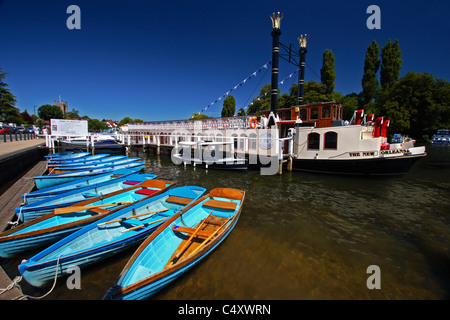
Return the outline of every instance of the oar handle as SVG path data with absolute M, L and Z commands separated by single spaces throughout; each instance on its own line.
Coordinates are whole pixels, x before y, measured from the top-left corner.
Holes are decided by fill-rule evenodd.
M 171 209 L 168 208 L 164 209 L 151 212 L 144 213 L 136 215 L 133 215 L 128 217 L 116 219 L 101 223 L 97 224 L 97 226 L 104 225 L 116 222 L 124 221 L 125 220 L 134 218 L 146 215 L 160 213 L 160 212 L 164 212 L 169 210 Z
M 169 217 L 164 217 L 166 218 L 159 219 L 148 223 L 144 223 L 144 224 L 129 228 L 125 230 L 121 231 L 121 233 L 123 233 L 136 229 L 143 227 L 147 225 L 147 226 L 161 221 L 166 219 Z
M 59 215 L 57 214 L 62 214 L 74 212 L 91 209 L 94 208 L 106 206 L 121 205 L 132 203 L 133 202 L 128 201 L 124 201 L 124 202 L 113 203 L 96 205 L 90 206 L 72 206 L 60 208 L 56 208 L 54 211 L 54 214 Z

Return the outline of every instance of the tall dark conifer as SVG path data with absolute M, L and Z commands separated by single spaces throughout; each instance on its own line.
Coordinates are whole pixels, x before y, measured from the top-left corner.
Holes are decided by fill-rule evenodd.
M 391 41 L 391 39 L 389 39 L 385 46 L 382 48 L 381 59 L 380 82 L 381 88 L 384 93 L 388 93 L 392 86 L 397 82 L 399 78 L 402 61 L 401 56 L 402 52 L 399 48 L 399 44 L 397 39 L 393 44 Z
M 363 102 L 367 103 L 374 99 L 378 90 L 379 84 L 376 74 L 380 66 L 379 51 L 379 46 L 374 39 L 368 47 L 366 53 L 364 65 L 364 74 L 361 82 L 362 84 L 362 94 Z
M 326 49 L 323 53 L 323 65 L 321 71 L 320 69 L 321 75 L 321 82 L 325 87 L 325 94 L 332 94 L 334 91 L 335 85 L 334 81 L 336 76 L 334 68 L 335 66 L 335 57 L 331 49 Z

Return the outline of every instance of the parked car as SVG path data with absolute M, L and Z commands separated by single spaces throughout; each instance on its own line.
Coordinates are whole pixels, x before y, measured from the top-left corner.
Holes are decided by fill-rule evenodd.
M 25 127 L 23 131 L 25 133 L 34 133 L 34 131 L 33 127 Z
M 3 126 L 1 127 L 0 128 L 0 134 L 9 134 L 11 133 L 11 129 L 7 127 Z
M 13 134 L 21 132 L 20 129 L 22 128 L 18 127 L 14 127 L 10 126 L 8 127 L 10 130 L 12 134 L 13 132 Z

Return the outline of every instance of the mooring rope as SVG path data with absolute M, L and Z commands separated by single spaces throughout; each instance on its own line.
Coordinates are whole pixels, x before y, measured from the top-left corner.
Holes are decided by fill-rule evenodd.
M 11 288 L 17 287 L 24 298 L 33 299 L 42 299 L 48 295 L 54 290 L 57 280 L 58 271 L 59 263 L 61 255 L 59 255 L 57 261 L 55 273 L 54 280 L 53 284 L 50 290 L 45 294 L 39 297 L 35 297 L 28 295 L 27 295 L 22 292 L 22 288 L 20 287 L 19 283 L 23 278 L 23 276 L 16 276 L 12 281 L 12 283 L 5 288 L 0 288 L 0 295 L 7 291 L 13 289 Z
M 19 215 L 18 213 L 16 221 L 10 221 L 9 220 L 8 225 L 11 225 L 11 228 L 14 228 L 19 224 L 22 213 L 22 209 L 23 207 L 21 206 L 19 211 Z

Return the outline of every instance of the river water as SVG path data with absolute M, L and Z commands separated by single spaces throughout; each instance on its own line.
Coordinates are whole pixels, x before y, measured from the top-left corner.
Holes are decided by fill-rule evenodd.
M 450 299 L 450 147 L 427 147 L 429 155 L 418 161 L 407 175 L 395 177 L 369 178 L 320 175 L 284 171 L 282 175 L 262 176 L 257 169 L 246 172 L 218 171 L 174 165 L 166 154 L 160 156 L 133 149 L 129 156 L 138 156 L 146 161 L 146 172 L 157 174 L 158 178 L 173 181 L 177 186 L 196 185 L 211 189 L 218 187 L 238 188 L 247 192 L 241 217 L 232 233 L 216 250 L 196 267 L 153 297 L 153 299 L 283 299 Z M 134 250 L 134 248 L 82 271 L 81 290 L 68 290 L 65 278 L 58 279 L 55 289 L 44 299 L 101 299 L 106 291 L 114 282 Z M 8 261 L 2 265 L 11 278 L 18 275 L 17 265 L 31 254 Z M 368 289 L 367 281 L 373 274 L 368 272 L 368 266 L 378 266 L 380 289 Z M 36 296 L 46 293 L 50 288 L 34 289 L 23 280 L 21 284 L 24 293 Z

